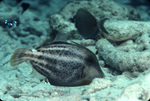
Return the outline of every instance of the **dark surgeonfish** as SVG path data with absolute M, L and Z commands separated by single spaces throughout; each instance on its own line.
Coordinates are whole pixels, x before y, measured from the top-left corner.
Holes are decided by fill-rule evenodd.
M 108 18 L 105 18 L 100 21 L 98 25 L 96 18 L 91 14 L 91 13 L 86 10 L 82 8 L 80 8 L 77 12 L 75 16 L 71 19 L 73 23 L 74 22 L 75 22 L 75 26 L 81 35 L 86 39 L 95 39 L 98 35 L 100 33 L 100 29 L 101 30 L 107 34 L 108 34 L 108 33 L 104 27 L 103 25 L 104 23 Z
M 23 48 L 17 49 L 13 54 L 10 60 L 10 64 L 13 66 L 17 65 L 27 60 L 30 60 L 30 62 L 35 70 L 37 71 L 48 79 L 51 85 L 60 86 L 78 86 L 90 84 L 94 78 L 99 78 L 104 77 L 104 75 L 99 65 L 97 58 L 94 53 L 93 53 L 88 49 L 78 44 L 74 44 L 65 42 L 54 42 L 48 45 L 44 46 L 43 46 L 34 50 L 30 50 Z

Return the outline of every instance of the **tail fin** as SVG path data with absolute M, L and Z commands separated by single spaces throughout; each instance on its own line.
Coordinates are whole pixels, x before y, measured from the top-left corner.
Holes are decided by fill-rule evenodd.
M 104 18 L 100 20 L 98 24 L 99 27 L 104 33 L 109 34 L 107 30 L 106 30 L 104 26 L 104 23 L 106 20 L 110 20 L 108 18 Z
M 15 50 L 15 51 L 11 57 L 10 60 L 10 65 L 13 66 L 17 65 L 29 59 L 25 58 L 26 54 L 24 54 L 28 51 L 30 51 L 30 50 L 23 48 L 22 48 Z

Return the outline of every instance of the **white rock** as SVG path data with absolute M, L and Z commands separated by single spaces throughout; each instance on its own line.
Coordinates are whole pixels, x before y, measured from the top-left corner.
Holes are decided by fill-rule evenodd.
M 111 21 L 106 21 L 104 25 L 109 34 L 104 34 L 104 36 L 108 39 L 112 41 L 123 41 L 131 39 L 135 39 L 139 36 L 145 33 L 150 33 L 150 22 L 134 21 L 123 21 L 109 20 Z

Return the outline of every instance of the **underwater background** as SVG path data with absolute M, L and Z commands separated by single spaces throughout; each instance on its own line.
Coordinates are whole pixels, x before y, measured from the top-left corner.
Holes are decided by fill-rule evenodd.
M 150 0 L 0 0 L 0 70 L 0 99 L 3 101 L 148 101 L 150 98 L 150 38 Z M 90 85 L 74 87 L 64 87 L 54 86 L 49 83 L 45 79 L 41 79 L 38 74 L 33 73 L 32 65 L 27 61 L 19 65 L 15 66 L 10 66 L 10 59 L 15 50 L 19 48 L 23 48 L 34 49 L 38 47 L 49 43 L 53 40 L 56 35 L 57 31 L 67 34 L 65 36 L 68 42 L 73 41 L 86 47 L 92 51 L 97 57 L 101 68 L 104 73 L 105 77 L 103 78 L 95 78 Z M 78 8 L 84 8 L 94 16 L 98 22 L 102 19 L 107 18 L 109 19 L 104 22 L 104 26 L 108 33 L 108 34 L 101 31 L 99 36 L 95 39 L 85 39 L 80 34 L 77 29 L 74 22 L 70 22 L 70 18 L 72 18 L 76 15 Z M 81 23 L 85 23 L 81 21 Z

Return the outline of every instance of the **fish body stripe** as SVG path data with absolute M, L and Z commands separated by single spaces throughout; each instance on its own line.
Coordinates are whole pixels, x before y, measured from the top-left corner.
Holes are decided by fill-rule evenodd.
M 30 60 L 34 61 L 35 64 L 35 62 L 37 63 L 45 65 L 42 67 L 41 65 L 42 69 L 43 67 L 44 69 L 46 64 L 46 68 L 49 67 L 54 67 L 59 69 L 64 67 L 67 68 L 67 67 L 70 68 L 70 67 L 73 68 L 77 68 L 79 67 L 75 65 L 78 64 L 84 64 L 84 63 L 83 59 L 84 60 L 82 55 L 73 53 L 74 52 L 67 50 L 69 49 L 62 50 L 62 53 L 61 51 L 57 49 L 57 51 L 56 49 L 53 53 L 52 51 L 54 50 L 44 50 L 44 52 L 40 52 L 36 51 L 28 53 L 25 55 L 27 59 L 28 58 Z M 58 54 L 52 54 L 56 52 Z
M 73 73 L 74 74 L 73 77 L 78 77 L 78 78 L 81 76 L 77 75 L 79 71 L 80 72 L 82 70 L 79 70 L 83 68 L 77 68 L 80 67 L 84 67 L 83 64 L 84 63 L 75 63 L 77 62 L 71 63 L 72 64 L 66 66 L 66 67 L 63 67 L 61 64 L 57 66 L 53 65 L 55 66 L 52 66 L 48 64 L 39 63 L 35 61 L 32 60 L 31 62 L 34 66 L 34 68 L 42 74 L 46 76 L 47 77 L 51 77 L 56 78 L 60 80 L 65 78 L 68 82 L 70 79 L 71 81 L 72 77 L 68 77 Z M 67 66 L 69 68 L 66 68 Z M 55 68 L 58 67 L 60 68 Z M 67 62 L 66 64 L 68 64 Z
M 70 50 L 67 48 L 60 48 L 56 47 L 58 48 L 54 47 L 56 48 L 50 48 L 46 50 L 47 49 L 41 50 L 39 50 L 28 53 L 26 53 L 25 57 L 26 57 L 30 60 L 38 59 L 38 61 L 43 60 L 56 64 L 56 61 L 60 61 L 64 60 L 64 62 L 67 61 L 75 61 L 81 63 L 79 62 L 84 62 L 82 61 L 85 56 L 81 53 L 76 51 L 75 52 L 71 50 Z
M 50 44 L 52 45 L 47 45 L 49 46 L 39 48 L 40 50 L 43 49 L 50 49 L 48 48 L 52 49 L 53 47 L 53 49 L 58 48 L 64 48 L 62 49 L 67 48 L 65 49 L 72 47 L 71 45 L 67 44 Z
M 51 54 L 56 54 L 61 52 L 64 53 L 70 53 L 70 56 L 72 54 L 76 55 L 75 54 L 79 56 L 83 56 L 83 52 L 80 51 L 74 47 L 50 47 L 48 48 L 43 48 L 37 49 L 37 52 L 39 52 Z
M 45 51 L 48 50 L 46 51 L 53 50 L 69 50 L 69 48 L 59 47 L 50 47 L 48 48 L 41 48 L 36 50 L 39 51 Z
M 81 58 L 67 57 L 59 57 L 53 56 L 43 55 L 40 55 L 31 57 L 30 56 L 25 58 L 29 58 L 27 59 L 32 60 L 39 63 L 43 63 L 44 65 L 48 65 L 47 64 L 52 66 L 56 66 L 57 69 L 57 65 L 59 65 L 63 67 L 68 67 L 72 66 L 72 69 L 74 67 L 79 68 L 75 66 L 75 64 L 80 63 L 80 64 L 84 64 L 84 61 L 82 60 L 79 59 Z
M 46 66 L 44 65 L 43 67 L 43 63 L 39 63 L 33 60 L 32 60 L 30 61 L 35 69 L 43 75 L 47 77 L 49 76 L 49 74 L 53 75 L 53 72 L 50 70 L 46 68 L 42 68 Z
M 64 51 L 58 50 L 41 50 L 37 52 L 42 52 L 40 53 L 44 55 L 45 54 L 53 56 L 55 55 L 56 56 L 62 57 L 60 56 L 67 57 L 71 57 L 71 56 L 75 58 L 79 58 L 82 59 L 83 55 L 79 53 L 78 55 L 77 53 L 70 51 L 72 50 L 62 50 Z M 39 53 L 35 55 L 41 54 Z
M 83 60 L 83 57 L 79 56 L 81 57 L 74 55 L 70 56 L 70 55 L 67 56 L 58 54 L 56 55 L 52 54 L 48 54 L 40 52 L 36 52 L 36 53 L 27 54 L 24 56 L 30 60 L 36 60 L 34 59 L 38 60 L 37 59 L 40 61 L 41 60 L 45 60 L 50 61 L 48 60 L 53 60 L 62 61 L 60 60 L 71 61 L 82 62 L 81 59 Z
M 84 60 L 85 56 L 82 52 L 75 48 L 75 49 L 71 47 L 62 46 L 58 47 L 54 46 L 52 46 L 48 48 L 41 48 L 25 54 L 25 57 L 29 59 L 35 69 L 39 72 L 45 76 L 50 79 L 54 79 L 61 80 L 65 78 L 66 81 L 63 82 L 67 82 L 72 80 L 79 79 L 80 79 L 81 75 L 81 73 L 80 73 L 83 69 L 84 66 L 85 68 L 85 62 Z M 70 76 L 71 75 L 73 76 Z

